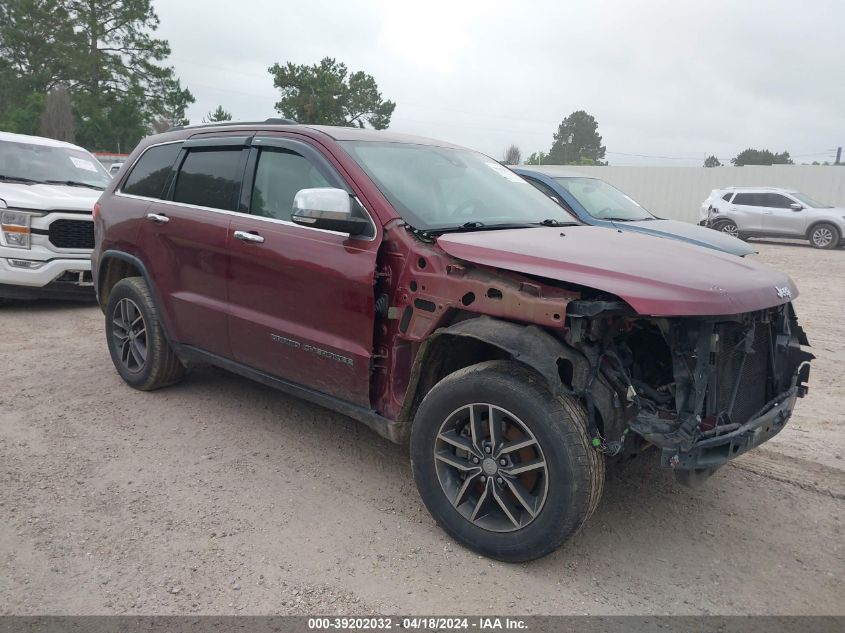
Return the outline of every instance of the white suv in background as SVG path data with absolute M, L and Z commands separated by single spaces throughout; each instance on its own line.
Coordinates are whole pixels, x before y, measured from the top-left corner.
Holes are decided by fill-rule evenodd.
M 78 146 L 45 138 L 0 132 L 0 302 L 15 299 L 51 298 L 64 299 L 94 299 L 90 268 L 90 254 L 94 244 L 92 210 L 103 189 L 111 180 L 107 171 L 89 152 Z
M 842 244 L 845 233 L 845 208 L 821 204 L 795 190 L 761 187 L 730 187 L 731 188 L 713 190 L 700 209 L 700 224 L 739 237 L 775 237 L 807 239 L 814 248 L 832 249 Z

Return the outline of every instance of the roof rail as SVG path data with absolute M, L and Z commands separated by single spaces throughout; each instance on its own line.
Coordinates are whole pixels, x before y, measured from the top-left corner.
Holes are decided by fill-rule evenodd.
M 181 125 L 172 127 L 167 131 L 187 129 L 210 127 L 220 127 L 233 126 L 252 125 L 271 124 L 282 125 L 296 125 L 297 121 L 285 118 L 269 118 L 263 121 L 228 121 L 209 123 L 205 123 L 189 125 Z

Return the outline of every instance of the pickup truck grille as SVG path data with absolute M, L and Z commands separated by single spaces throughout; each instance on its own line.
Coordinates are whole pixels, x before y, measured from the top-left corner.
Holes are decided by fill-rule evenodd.
M 769 366 L 771 327 L 769 323 L 756 323 L 752 351 L 746 354 L 744 342 L 744 327 L 738 324 L 729 323 L 720 325 L 721 350 L 717 360 L 717 373 L 719 380 L 716 396 L 717 413 L 728 412 L 735 387 L 736 397 L 730 415 L 731 421 L 742 424 L 763 407 L 769 399 Z
M 89 220 L 78 220 L 60 219 L 53 222 L 49 225 L 49 241 L 55 246 L 59 248 L 80 249 L 94 249 L 94 233 L 93 222 Z

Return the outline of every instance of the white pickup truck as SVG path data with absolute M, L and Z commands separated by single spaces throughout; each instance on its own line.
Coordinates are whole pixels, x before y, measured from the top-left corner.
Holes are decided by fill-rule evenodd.
M 90 268 L 90 254 L 94 244 L 92 213 L 94 205 L 110 179 L 108 172 L 89 152 L 75 145 L 46 138 L 0 132 L 0 302 L 17 299 L 53 298 L 60 299 L 94 299 Z

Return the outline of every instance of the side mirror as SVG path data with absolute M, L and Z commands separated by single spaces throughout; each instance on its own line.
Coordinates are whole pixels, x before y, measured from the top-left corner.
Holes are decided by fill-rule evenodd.
M 793 211 L 800 211 L 804 209 L 804 206 L 798 203 L 792 203 L 791 202 L 790 207 Z
M 310 188 L 298 191 L 294 199 L 291 220 L 296 224 L 303 226 L 334 231 L 348 234 L 353 236 L 365 233 L 370 228 L 370 222 L 363 218 L 353 216 L 352 203 L 349 193 L 341 189 L 333 188 Z

